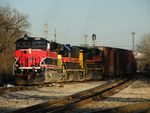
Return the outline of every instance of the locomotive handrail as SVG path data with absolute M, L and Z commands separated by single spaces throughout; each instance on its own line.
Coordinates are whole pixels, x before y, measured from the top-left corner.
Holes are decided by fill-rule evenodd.
M 19 60 L 19 56 L 18 58 L 15 58 L 15 61 L 13 65 L 13 75 L 15 75 L 14 70 L 16 62 Z
M 48 58 L 46 57 L 42 59 L 41 58 L 40 67 L 42 63 L 43 62 L 46 67 L 46 62 L 45 64 L 44 59 Z
M 19 67 L 19 69 L 34 69 L 32 68 L 36 69 L 40 69 L 40 67 L 35 67 L 37 66 L 33 67 Z

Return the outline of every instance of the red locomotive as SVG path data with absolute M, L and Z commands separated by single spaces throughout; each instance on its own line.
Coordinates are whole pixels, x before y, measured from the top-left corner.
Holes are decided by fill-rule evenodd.
M 95 79 L 100 79 L 106 76 L 115 77 L 113 78 L 125 75 L 129 78 L 133 71 L 133 56 L 131 51 L 127 50 L 113 48 L 105 47 L 92 47 L 86 48 L 88 47 L 73 46 L 61 44 L 55 42 L 49 41 L 43 38 L 31 37 L 30 37 L 26 35 L 24 37 L 19 39 L 16 41 L 16 45 L 15 58 L 16 60 L 13 67 L 13 73 L 16 79 L 16 83 L 19 84 L 39 84 L 48 82 L 52 82 L 75 81 L 79 81 Z

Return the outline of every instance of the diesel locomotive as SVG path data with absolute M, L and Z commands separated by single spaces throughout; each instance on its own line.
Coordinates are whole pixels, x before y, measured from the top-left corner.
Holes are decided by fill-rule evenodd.
M 106 47 L 90 47 L 72 46 L 69 44 L 62 44 L 51 41 L 49 41 L 41 37 L 32 37 L 25 35 L 25 36 L 19 39 L 15 42 L 16 46 L 16 49 L 14 54 L 15 56 L 15 61 L 13 67 L 13 75 L 15 76 L 15 80 L 17 84 L 39 84 L 51 82 L 59 82 L 76 81 L 80 81 L 97 79 L 101 79 L 105 77 L 109 77 L 113 78 L 120 77 L 131 77 L 133 72 L 134 57 L 133 56 L 132 51 L 128 50 L 114 48 Z

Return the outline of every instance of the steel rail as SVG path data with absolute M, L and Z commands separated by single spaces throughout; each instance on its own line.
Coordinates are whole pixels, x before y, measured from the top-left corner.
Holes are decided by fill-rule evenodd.
M 0 94 L 6 94 L 4 93 L 14 92 L 22 90 L 32 90 L 36 88 L 42 88 L 40 87 L 48 86 L 48 84 L 42 84 L 38 85 L 32 85 L 26 86 L 22 85 L 11 87 L 1 87 L 0 90 Z
M 86 102 L 92 99 L 96 99 L 105 98 L 110 95 L 104 93 L 109 92 L 111 91 L 111 93 L 108 93 L 112 95 L 114 93 L 118 92 L 119 91 L 117 88 L 117 91 L 115 88 L 120 86 L 121 85 L 126 84 L 126 86 L 124 86 L 124 88 L 128 86 L 131 82 L 132 81 L 125 79 L 127 80 L 117 80 L 110 83 L 107 83 L 103 85 L 101 85 L 95 88 L 77 93 L 66 97 L 54 100 L 51 100 L 45 103 L 40 104 L 32 106 L 18 110 L 11 112 L 9 113 L 46 113 L 61 112 L 69 109 L 73 106 L 76 106 L 82 104 L 84 102 Z M 112 88 L 116 90 L 116 92 L 112 92 Z M 103 95 L 104 94 L 106 95 Z
M 103 110 L 99 111 L 94 111 L 90 113 L 150 113 L 150 102 L 142 102 L 140 103 L 132 104 L 120 107 L 118 107 L 110 109 Z

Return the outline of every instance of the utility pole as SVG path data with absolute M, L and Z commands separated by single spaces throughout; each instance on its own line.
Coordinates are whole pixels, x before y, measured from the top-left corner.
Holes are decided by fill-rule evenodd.
M 133 55 L 135 55 L 134 44 L 134 38 L 135 32 L 132 32 L 132 44 L 133 48 L 132 46 Z
M 96 34 L 92 34 L 93 46 L 94 48 L 96 44 Z
M 45 39 L 48 39 L 48 24 L 49 23 L 45 22 L 44 27 L 44 35 Z
M 56 31 L 56 27 L 54 30 L 54 42 L 56 42 L 56 38 L 57 36 Z
M 133 72 L 132 73 L 134 78 L 135 76 L 135 63 L 134 58 L 135 54 L 134 45 L 134 38 L 135 32 L 132 32 L 132 46 L 133 44 L 132 53 L 133 51 L 132 61 L 133 67 L 132 65 L 133 69 L 132 67 Z
M 88 35 L 86 34 L 84 35 L 85 41 L 85 46 L 87 46 L 87 41 Z

